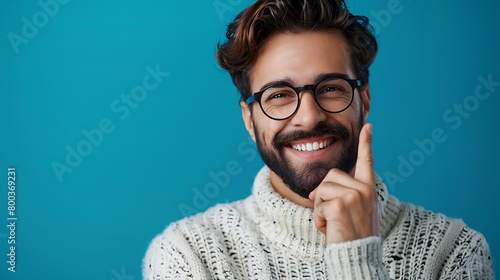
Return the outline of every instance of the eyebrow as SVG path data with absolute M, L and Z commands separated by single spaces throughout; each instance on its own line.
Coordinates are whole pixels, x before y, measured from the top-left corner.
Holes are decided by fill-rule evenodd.
M 292 78 L 291 78 L 287 76 L 283 78 L 283 79 L 271 81 L 263 85 L 259 90 L 259 91 L 263 91 L 263 90 L 272 86 L 279 85 L 286 85 L 294 87 L 293 86 L 294 82 Z M 320 81 L 324 79 L 331 78 L 338 78 L 351 79 L 348 75 L 344 73 L 335 72 L 333 73 L 325 73 L 319 74 L 315 77 L 314 82 L 314 83 L 318 83 Z

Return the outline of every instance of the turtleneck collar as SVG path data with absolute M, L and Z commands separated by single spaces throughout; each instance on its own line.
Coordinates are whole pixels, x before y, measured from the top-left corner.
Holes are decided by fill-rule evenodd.
M 315 226 L 313 216 L 313 209 L 301 206 L 283 197 L 275 191 L 270 182 L 270 169 L 265 165 L 258 173 L 255 179 L 252 192 L 256 202 L 257 210 L 259 214 L 254 216 L 258 225 L 264 234 L 270 239 L 282 244 L 303 257 L 309 257 L 322 256 L 326 243 L 324 234 L 318 231 Z M 387 194 L 387 188 L 380 178 L 377 174 L 376 180 L 379 208 L 379 236 L 385 238 L 394 224 L 398 217 L 400 205 L 397 199 Z

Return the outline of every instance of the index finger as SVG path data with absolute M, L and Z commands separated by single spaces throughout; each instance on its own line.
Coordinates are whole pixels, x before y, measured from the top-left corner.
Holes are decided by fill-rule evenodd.
M 372 124 L 366 123 L 363 127 L 360 132 L 359 139 L 358 151 L 357 162 L 356 162 L 354 178 L 358 180 L 367 184 L 373 185 L 375 182 L 375 177 L 373 156 L 372 147 Z

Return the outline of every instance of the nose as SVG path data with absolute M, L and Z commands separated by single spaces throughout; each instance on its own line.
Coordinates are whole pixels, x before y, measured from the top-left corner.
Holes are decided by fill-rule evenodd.
M 319 107 L 315 100 L 313 92 L 309 90 L 307 90 L 300 93 L 300 105 L 295 114 L 291 118 L 291 124 L 295 126 L 300 127 L 305 130 L 312 130 L 318 123 L 327 120 L 326 112 Z

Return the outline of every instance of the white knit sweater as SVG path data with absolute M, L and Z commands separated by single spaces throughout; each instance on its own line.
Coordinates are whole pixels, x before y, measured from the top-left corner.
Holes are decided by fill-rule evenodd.
M 408 204 L 401 203 L 394 197 L 387 194 L 387 189 L 378 176 L 376 181 L 379 198 L 379 236 L 342 243 L 326 245 L 324 235 L 315 228 L 312 209 L 302 207 L 280 196 L 270 185 L 269 168 L 265 167 L 257 174 L 251 196 L 241 201 L 214 206 L 205 212 L 169 225 L 164 232 L 156 237 L 150 245 L 143 263 L 143 279 L 359 279 L 494 279 L 488 245 L 481 234 L 469 228 L 460 220 L 451 219 Z

